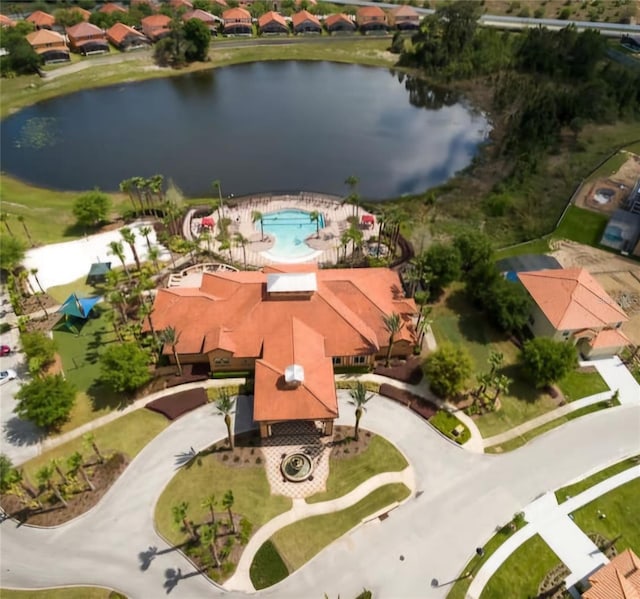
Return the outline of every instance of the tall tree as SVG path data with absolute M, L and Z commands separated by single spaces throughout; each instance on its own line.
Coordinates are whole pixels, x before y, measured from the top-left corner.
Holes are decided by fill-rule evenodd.
M 249 241 L 242 233 L 238 232 L 234 235 L 234 240 L 236 245 L 242 247 L 243 254 L 243 258 L 244 270 L 247 270 L 247 266 L 246 247 Z
M 131 274 L 126 264 L 125 260 L 125 256 L 124 247 L 121 241 L 113 241 L 109 243 L 109 254 L 117 257 L 120 261 L 126 273 L 128 278 L 131 279 Z
M 149 355 L 134 342 L 126 342 L 117 344 L 109 344 L 105 350 L 100 354 L 100 381 L 116 393 L 130 393 L 140 388 L 150 380 L 151 376 L 149 372 Z
M 356 216 L 358 207 L 359 198 L 359 194 L 356 192 L 359 181 L 358 177 L 354 175 L 351 175 L 345 179 L 345 183 L 349 188 L 350 192 L 345 201 L 352 204 L 354 206 L 354 210 L 353 215 Z
M 150 240 L 150 236 L 153 232 L 153 228 L 150 226 L 143 226 L 139 228 L 139 232 L 145 239 L 145 240 L 147 247 L 148 253 L 152 252 L 151 251 L 152 246 Z
M 38 268 L 31 268 L 29 272 L 33 277 L 36 282 L 41 293 L 44 294 L 45 292 L 37 276 L 39 271 Z
M 83 441 L 85 445 L 91 448 L 95 454 L 99 464 L 104 464 L 104 457 L 100 451 L 95 439 L 95 435 L 90 432 L 83 435 Z
M 135 244 L 136 240 L 136 236 L 134 232 L 127 227 L 123 227 L 120 229 L 120 233 L 123 240 L 129 247 L 133 255 L 136 266 L 137 271 L 140 271 L 141 267 L 140 261 Z
M 236 528 L 233 516 L 232 509 L 234 502 L 234 497 L 233 493 L 230 488 L 224 495 L 222 501 L 223 506 L 227 511 L 229 517 L 229 521 L 233 534 L 236 534 Z
M 188 518 L 188 510 L 189 504 L 183 501 L 172 507 L 172 513 L 176 526 L 183 528 L 188 533 L 190 538 L 194 541 L 198 538 L 195 530 L 192 524 Z
M 198 19 L 189 19 L 184 23 L 185 53 L 186 60 L 190 62 L 197 61 L 205 61 L 208 56 L 209 46 L 211 39 L 211 34 L 206 24 L 202 21 Z
M 364 411 L 366 410 L 366 404 L 375 396 L 371 393 L 368 393 L 364 383 L 357 381 L 356 386 L 352 389 L 349 392 L 351 398 L 350 403 L 355 406 L 355 426 L 354 437 L 357 442 L 359 439 L 359 433 L 360 421 Z
M 231 451 L 234 450 L 234 438 L 231 425 L 231 413 L 232 415 L 236 399 L 232 397 L 225 388 L 220 388 L 218 392 L 218 398 L 216 401 L 216 406 L 219 414 L 224 416 L 224 420 L 227 430 L 227 435 Z
M 15 412 L 19 417 L 24 418 L 45 429 L 54 430 L 67 421 L 75 400 L 76 388 L 59 374 L 55 375 L 46 375 L 32 380 L 22 385 L 15 395 L 17 402 Z
M 520 358 L 523 368 L 537 388 L 542 388 L 558 381 L 576 367 L 578 360 L 576 348 L 569 342 L 560 342 L 546 337 L 538 337 L 525 342 Z
M 29 230 L 26 224 L 25 217 L 21 215 L 18 215 L 17 219 L 21 224 L 31 247 L 35 247 L 35 245 L 32 238 Z
M 383 321 L 385 328 L 389 334 L 389 338 L 387 352 L 384 366 L 389 367 L 392 350 L 397 334 L 401 331 L 404 326 L 404 322 L 399 314 L 394 312 L 390 314 L 382 316 Z
M 0 219 L 4 225 L 7 230 L 7 231 L 11 237 L 15 237 L 14 233 L 9 225 L 9 216 L 7 213 L 3 212 L 1 213 L 0 214 Z
M 64 507 L 68 507 L 68 504 L 62 495 L 59 488 L 55 483 L 53 479 L 54 473 L 54 468 L 50 465 L 43 465 L 36 473 L 36 478 L 41 486 L 49 489 L 57 498 Z
M 174 358 L 177 368 L 177 375 L 182 377 L 182 368 L 177 350 L 177 345 L 179 341 L 180 337 L 180 333 L 178 333 L 175 327 L 170 326 L 159 332 L 159 336 L 162 343 L 169 344 L 172 350 Z
M 264 227 L 263 216 L 262 212 L 255 210 L 251 213 L 252 224 L 253 223 L 254 225 L 257 221 L 258 222 L 260 223 L 261 233 L 261 241 L 264 241 Z

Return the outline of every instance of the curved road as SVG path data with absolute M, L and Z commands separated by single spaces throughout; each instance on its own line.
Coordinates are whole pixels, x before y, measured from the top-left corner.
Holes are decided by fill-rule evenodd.
M 445 597 L 450 585 L 475 549 L 489 538 L 497 527 L 537 496 L 598 467 L 639 452 L 640 406 L 620 407 L 585 416 L 534 440 L 524 448 L 503 456 L 471 454 L 443 439 L 412 412 L 392 402 L 376 397 L 364 418 L 364 426 L 389 438 L 404 452 L 414 467 L 418 495 L 393 512 L 387 520 L 367 523 L 337 542 L 283 582 L 261 593 L 266 597 L 291 598 L 308 597 L 310 589 L 321 595 L 353 597 L 365 586 L 381 597 L 408 598 Z M 156 598 L 170 592 L 175 597 L 198 598 L 221 593 L 157 536 L 153 527 L 153 509 L 158 496 L 176 471 L 176 456 L 193 448 L 202 448 L 225 435 L 223 419 L 217 416 L 214 405 L 206 405 L 175 422 L 144 449 L 98 505 L 86 515 L 53 530 L 19 527 L 9 519 L 1 524 L 0 577 L 3 587 L 32 588 L 70 584 L 114 586 L 133 599 Z M 340 394 L 341 423 L 351 423 L 353 416 L 346 394 Z M 160 552 L 145 568 L 140 555 L 155 545 Z M 429 585 L 434 577 L 440 582 L 436 589 Z M 244 593 L 225 593 L 238 598 Z

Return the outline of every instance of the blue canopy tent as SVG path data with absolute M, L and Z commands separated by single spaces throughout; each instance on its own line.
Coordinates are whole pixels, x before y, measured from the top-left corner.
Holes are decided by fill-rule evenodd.
M 69 329 L 78 332 L 74 324 L 74 319 L 78 318 L 79 319 L 86 320 L 89 316 L 95 304 L 99 302 L 101 298 L 99 297 L 79 298 L 75 292 L 69 296 L 57 311 L 57 312 L 65 315 L 64 325 Z

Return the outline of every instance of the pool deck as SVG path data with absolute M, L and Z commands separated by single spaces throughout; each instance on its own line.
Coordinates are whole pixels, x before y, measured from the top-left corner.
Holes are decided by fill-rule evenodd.
M 214 238 L 219 234 L 217 211 L 211 214 L 216 223 L 210 244 L 212 250 L 223 256 L 229 256 L 233 263 L 244 264 L 243 247 L 233 242 L 234 236 L 239 233 L 250 241 L 246 245 L 246 264 L 256 267 L 277 263 L 297 263 L 312 262 L 334 264 L 338 261 L 338 253 L 342 254 L 343 250 L 340 244 L 341 235 L 350 227 L 347 218 L 354 215 L 354 206 L 314 194 L 304 193 L 285 195 L 281 194 L 253 199 L 244 200 L 236 206 L 223 206 L 223 216 L 232 220 L 229 229 L 232 241 L 230 249 L 221 249 L 221 243 Z M 263 215 L 287 209 L 295 209 L 309 212 L 318 211 L 323 215 L 325 226 L 320 229 L 318 237 L 314 234 L 306 239 L 306 244 L 316 251 L 304 257 L 293 257 L 286 259 L 279 256 L 272 256 L 269 251 L 274 246 L 274 239 L 268 236 L 262 237 L 259 222 L 252 222 L 252 213 L 259 210 Z M 361 227 L 364 242 L 378 234 L 379 224 L 376 218 L 374 227 Z M 193 218 L 191 222 L 191 233 L 196 240 L 201 226 L 202 218 Z M 357 216 L 360 223 L 363 215 L 371 214 L 358 206 Z

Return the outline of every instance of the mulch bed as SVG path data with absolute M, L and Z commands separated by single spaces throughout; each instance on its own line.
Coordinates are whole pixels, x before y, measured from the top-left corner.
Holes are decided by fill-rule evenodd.
M 427 420 L 439 410 L 435 405 L 421 397 L 406 390 L 395 387 L 393 385 L 384 383 L 380 387 L 380 394 L 408 407 Z
M 397 360 L 392 360 L 389 368 L 382 365 L 376 366 L 374 373 L 378 375 L 387 377 L 414 385 L 419 383 L 423 379 L 423 374 L 420 357 L 416 356 L 412 356 L 403 361 Z
M 347 459 L 363 452 L 368 448 L 370 442 L 374 435 L 371 431 L 360 429 L 358 442 L 354 439 L 355 427 L 339 425 L 334 427 L 334 432 L 333 441 L 330 442 L 331 450 L 330 459 Z
M 95 462 L 85 465 L 89 478 L 95 487 L 95 491 L 85 490 L 77 492 L 67 498 L 68 505 L 66 509 L 51 492 L 43 493 L 40 498 L 45 510 L 26 508 L 15 495 L 6 494 L 0 495 L 0 505 L 5 513 L 23 523 L 46 527 L 55 526 L 65 523 L 86 512 L 97 504 L 111 486 L 123 472 L 129 463 L 128 457 L 121 453 L 115 453 L 102 464 Z M 80 474 L 78 477 L 79 484 L 84 488 L 84 482 Z M 56 481 L 59 477 L 55 473 Z
M 197 408 L 206 404 L 208 400 L 205 388 L 199 388 L 180 392 L 152 401 L 144 406 L 148 409 L 160 413 L 170 420 L 174 420 L 179 417 Z

